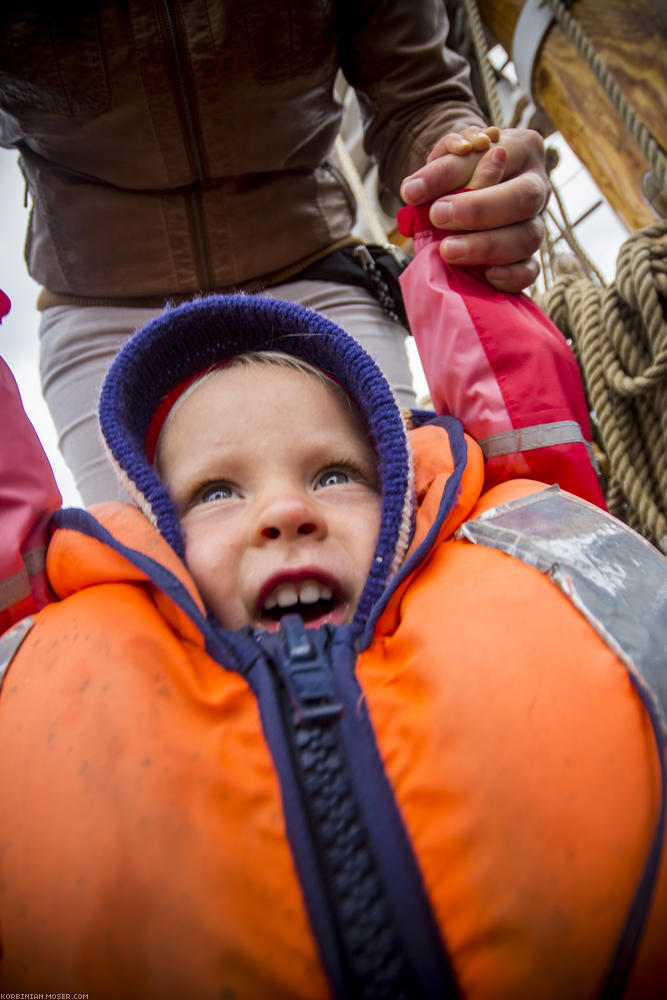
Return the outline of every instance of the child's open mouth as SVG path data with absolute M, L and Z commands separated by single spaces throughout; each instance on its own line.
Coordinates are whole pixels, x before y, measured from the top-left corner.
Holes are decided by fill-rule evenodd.
M 346 618 L 347 606 L 341 597 L 334 593 L 333 588 L 326 583 L 313 577 L 309 577 L 299 581 L 282 581 L 272 588 L 263 600 L 259 612 L 259 626 L 271 632 L 278 630 L 282 617 L 287 614 L 299 614 L 307 626 L 316 627 L 326 623 L 341 624 Z

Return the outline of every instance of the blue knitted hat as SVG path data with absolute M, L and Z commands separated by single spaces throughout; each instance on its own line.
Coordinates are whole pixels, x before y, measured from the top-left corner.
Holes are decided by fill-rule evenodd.
M 99 411 L 101 430 L 113 461 L 135 501 L 182 559 L 185 548 L 178 518 L 167 492 L 146 454 L 147 437 L 153 416 L 165 397 L 186 379 L 232 356 L 253 351 L 278 351 L 297 356 L 332 376 L 358 402 L 379 460 L 382 516 L 375 558 L 354 619 L 361 624 L 405 556 L 413 530 L 412 467 L 402 415 L 386 379 L 370 356 L 348 335 L 325 318 L 297 305 L 259 296 L 241 295 L 204 297 L 166 311 L 138 331 L 120 351 L 109 371 L 101 392 Z

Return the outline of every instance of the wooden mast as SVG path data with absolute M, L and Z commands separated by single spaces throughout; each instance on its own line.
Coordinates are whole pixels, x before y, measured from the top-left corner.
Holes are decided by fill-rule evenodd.
M 612 207 L 629 230 L 635 230 L 655 222 L 660 216 L 641 191 L 645 176 L 650 173 L 650 166 L 633 136 L 622 120 L 589 66 L 561 26 L 554 20 L 546 32 L 534 58 L 531 90 L 533 101 L 543 109 L 588 170 Z M 568 8 L 625 97 L 665 153 L 667 146 L 667 6 L 663 0 L 575 0 Z M 510 55 L 515 28 L 524 4 L 523 0 L 478 0 L 480 16 L 485 26 Z M 538 39 L 529 39 L 531 46 Z

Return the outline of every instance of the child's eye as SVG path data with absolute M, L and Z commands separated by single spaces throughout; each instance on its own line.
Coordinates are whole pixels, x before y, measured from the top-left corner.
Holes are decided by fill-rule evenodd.
M 320 475 L 316 483 L 316 489 L 323 488 L 348 483 L 352 481 L 352 476 L 344 470 L 340 469 L 328 469 Z
M 198 498 L 198 502 L 203 504 L 230 499 L 240 496 L 235 488 L 226 482 L 208 484 L 199 491 Z

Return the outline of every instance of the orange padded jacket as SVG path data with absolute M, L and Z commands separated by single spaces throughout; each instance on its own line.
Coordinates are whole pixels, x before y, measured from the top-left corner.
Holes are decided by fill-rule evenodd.
M 137 509 L 111 503 L 86 512 L 61 512 L 48 555 L 48 578 L 59 599 L 6 635 L 0 648 L 7 668 L 0 698 L 0 921 L 3 990 L 84 992 L 96 1000 L 209 998 L 319 1000 L 332 996 L 454 996 L 480 1000 L 557 1000 L 603 996 L 664 997 L 667 993 L 667 882 L 662 864 L 665 800 L 660 693 L 651 692 L 657 637 L 650 595 L 640 608 L 622 578 L 623 550 L 645 561 L 647 588 L 655 556 L 647 544 L 591 505 L 523 480 L 482 493 L 483 465 L 479 449 L 441 422 L 412 432 L 419 508 L 411 551 L 355 642 L 350 626 L 283 636 L 289 656 L 248 630 L 228 634 L 211 623 L 183 563 Z M 618 547 L 617 573 L 604 580 L 616 611 L 632 608 L 651 634 L 642 650 L 627 650 L 622 626 L 600 624 L 581 553 L 590 552 L 594 536 Z M 541 520 L 562 544 L 558 573 L 547 575 L 522 525 L 538 538 Z M 339 838 L 357 840 L 356 872 L 336 867 Z M 312 668 L 318 679 L 315 699 L 298 671 Z M 446 499 L 456 466 L 461 473 L 457 493 Z M 314 656 L 298 662 L 304 634 Z

